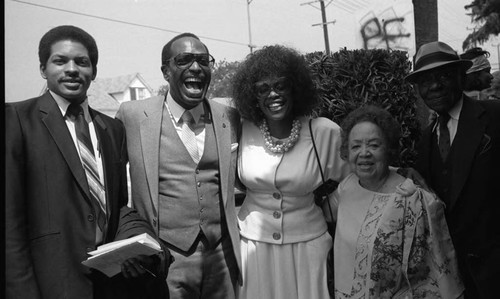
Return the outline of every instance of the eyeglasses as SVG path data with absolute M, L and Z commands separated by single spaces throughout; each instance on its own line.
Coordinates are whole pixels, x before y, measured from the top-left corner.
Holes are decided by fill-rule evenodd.
M 182 69 L 186 69 L 190 67 L 194 62 L 195 60 L 200 66 L 207 67 L 212 67 L 215 61 L 215 59 L 209 54 L 200 54 L 186 53 L 182 53 L 180 54 L 179 54 L 173 58 L 167 60 L 168 63 L 168 61 L 173 59 L 174 62 L 176 66 Z
M 268 97 L 272 90 L 273 91 L 280 95 L 284 94 L 288 91 L 290 87 L 288 82 L 286 78 L 285 77 L 281 77 L 276 80 L 270 84 L 269 85 L 269 81 L 262 81 L 255 83 L 255 91 L 258 98 L 264 98 Z
M 457 74 L 457 70 L 455 69 L 449 69 L 438 72 L 429 72 L 423 75 L 421 75 L 418 81 L 419 84 L 428 86 L 432 84 L 433 83 L 438 82 L 442 84 L 446 83 L 453 79 Z

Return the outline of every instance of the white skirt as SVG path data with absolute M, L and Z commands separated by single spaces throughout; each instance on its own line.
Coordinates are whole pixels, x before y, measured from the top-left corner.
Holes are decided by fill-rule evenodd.
M 328 252 L 332 246 L 332 237 L 326 232 L 318 238 L 304 242 L 278 245 L 250 240 L 242 237 L 241 245 L 243 285 L 240 289 L 239 299 L 326 299 L 330 298 L 327 285 L 326 266 L 326 260 Z

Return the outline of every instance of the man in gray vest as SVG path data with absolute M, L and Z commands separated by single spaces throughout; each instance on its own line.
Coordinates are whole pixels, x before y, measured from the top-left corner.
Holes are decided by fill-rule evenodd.
M 206 94 L 211 78 L 211 71 L 214 61 L 207 48 L 195 34 L 183 33 L 170 40 L 162 50 L 162 73 L 169 85 L 169 90 L 165 97 L 153 97 L 149 99 L 123 103 L 116 116 L 125 124 L 131 177 L 133 206 L 151 223 L 159 237 L 170 250 L 175 261 L 171 264 L 167 280 L 171 298 L 235 298 L 236 289 L 240 281 L 241 260 L 234 197 L 234 188 L 239 120 L 239 116 L 235 109 L 207 100 Z

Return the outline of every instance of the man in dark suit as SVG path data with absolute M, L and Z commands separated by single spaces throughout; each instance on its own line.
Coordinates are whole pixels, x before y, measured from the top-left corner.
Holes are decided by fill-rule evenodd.
M 441 42 L 432 42 L 423 45 L 416 54 L 414 64 L 414 71 L 407 77 L 427 106 L 438 114 L 437 118 L 424 132 L 419 148 L 419 153 L 416 169 L 446 205 L 445 214 L 457 255 L 461 277 L 465 283 L 465 298 L 498 298 L 498 284 L 500 278 L 500 195 L 498 187 L 500 171 L 500 101 L 476 101 L 463 94 L 463 89 L 466 70 L 473 64 L 468 60 L 462 60 L 450 46 Z
M 48 31 L 42 38 L 39 45 L 40 73 L 47 82 L 48 91 L 39 97 L 20 102 L 6 104 L 6 202 L 6 298 L 44 298 L 48 299 L 69 298 L 125 298 L 135 292 L 142 295 L 143 287 L 152 280 L 145 268 L 159 276 L 166 270 L 156 263 L 159 259 L 151 257 L 139 257 L 128 260 L 122 265 L 122 273 L 108 280 L 101 272 L 92 272 L 80 263 L 87 258 L 87 252 L 95 250 L 97 246 L 114 240 L 126 238 L 146 232 L 154 236 L 150 226 L 137 212 L 127 207 L 126 164 L 126 148 L 124 127 L 120 122 L 96 111 L 89 107 L 86 93 L 97 71 L 98 50 L 94 39 L 86 32 L 74 26 L 59 26 Z
M 234 196 L 234 188 L 239 120 L 239 115 L 235 109 L 207 100 L 205 96 L 211 79 L 211 67 L 214 61 L 207 48 L 194 34 L 184 33 L 173 38 L 163 48 L 161 70 L 170 87 L 165 97 L 154 97 L 146 100 L 123 103 L 116 116 L 125 124 L 132 186 L 132 199 L 134 206 L 150 223 L 175 259 L 169 270 L 168 281 L 171 298 L 235 298 L 241 263 L 239 241 L 239 232 L 237 227 Z

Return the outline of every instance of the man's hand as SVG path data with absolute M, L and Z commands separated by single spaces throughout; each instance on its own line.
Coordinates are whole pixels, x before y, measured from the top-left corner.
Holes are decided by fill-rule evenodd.
M 140 255 L 129 259 L 122 263 L 121 268 L 121 272 L 124 277 L 128 279 L 133 278 L 138 278 L 147 275 L 154 277 L 158 276 L 155 274 L 157 267 L 158 263 L 160 262 L 158 256 L 152 256 Z

